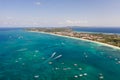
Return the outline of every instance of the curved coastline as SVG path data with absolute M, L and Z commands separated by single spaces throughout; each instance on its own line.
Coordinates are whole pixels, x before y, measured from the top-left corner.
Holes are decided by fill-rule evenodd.
M 95 41 L 85 39 L 74 37 L 67 36 L 55 34 L 46 32 L 33 31 L 28 31 L 31 32 L 40 33 L 53 35 L 63 37 L 74 39 L 79 40 L 90 42 L 98 44 L 109 47 L 115 49 L 120 50 L 120 48 L 116 46 L 104 43 Z

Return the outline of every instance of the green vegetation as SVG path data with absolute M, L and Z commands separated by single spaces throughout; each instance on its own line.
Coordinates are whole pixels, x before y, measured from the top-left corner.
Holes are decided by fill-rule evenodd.
M 69 28 L 27 28 L 29 29 L 25 29 L 31 31 L 36 31 L 49 32 L 69 32 L 73 31 Z

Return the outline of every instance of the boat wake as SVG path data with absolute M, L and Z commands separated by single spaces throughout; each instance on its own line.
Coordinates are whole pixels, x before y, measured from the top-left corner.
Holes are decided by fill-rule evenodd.
M 61 55 L 59 55 L 55 57 L 56 53 L 55 51 L 51 56 L 52 57 L 50 57 L 43 63 L 46 63 L 50 61 L 53 61 L 60 58 L 61 57 L 63 56 Z
M 18 51 L 24 51 L 28 49 L 26 48 L 22 48 L 24 49 L 15 50 Z

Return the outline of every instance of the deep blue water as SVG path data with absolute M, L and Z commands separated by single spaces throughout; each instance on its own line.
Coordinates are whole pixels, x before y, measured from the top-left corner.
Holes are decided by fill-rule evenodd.
M 6 31 L 17 30 L 23 30 L 25 28 L 0 28 L 0 31 Z
M 7 29 L 3 31 L 1 29 L 0 32 L 0 80 L 120 80 L 120 50 L 115 49 L 98 44 L 89 42 L 62 37 L 45 34 L 28 32 L 23 29 Z M 61 57 L 57 58 L 57 57 L 61 55 L 63 55 Z
M 111 33 L 120 34 L 120 27 L 110 27 L 106 28 L 96 27 L 74 27 L 72 28 L 74 31 L 83 32 L 89 32 L 102 33 Z

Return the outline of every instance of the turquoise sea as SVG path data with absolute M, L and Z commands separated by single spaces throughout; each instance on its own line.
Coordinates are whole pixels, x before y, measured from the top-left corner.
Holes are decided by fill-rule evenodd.
M 37 33 L 28 32 L 23 29 L 8 29 L 4 30 L 0 30 L 0 80 L 120 80 L 120 50 L 115 49 L 98 44 L 89 42 L 62 37 L 50 35 L 49 34 Z

